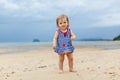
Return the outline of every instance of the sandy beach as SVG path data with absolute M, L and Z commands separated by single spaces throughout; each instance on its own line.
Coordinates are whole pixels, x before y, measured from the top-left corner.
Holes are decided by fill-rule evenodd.
M 64 67 L 64 72 L 63 74 L 59 74 L 58 71 L 58 56 L 50 47 L 45 49 L 40 50 L 36 50 L 30 51 L 22 52 L 18 54 L 1 54 L 0 57 L 0 80 L 120 80 L 120 49 L 108 50 L 106 50 L 98 48 L 76 48 L 74 54 L 74 67 L 77 71 L 76 73 L 72 73 L 68 71 L 68 67 L 67 58 L 65 58 Z M 2 51 L 2 50 L 0 51 L 1 53 Z

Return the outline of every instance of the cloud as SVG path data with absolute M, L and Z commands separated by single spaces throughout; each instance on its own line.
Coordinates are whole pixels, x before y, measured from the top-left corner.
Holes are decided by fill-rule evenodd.
M 88 14 L 85 15 L 88 15 L 89 19 L 90 17 L 92 22 L 89 24 L 87 25 L 90 27 L 106 27 L 115 26 L 119 26 L 120 24 L 120 7 L 119 9 L 120 5 L 119 7 L 120 1 L 116 0 L 98 0 L 100 1 L 96 0 L 89 0 L 91 1 L 86 0 L 85 3 L 84 9 L 83 12 Z
M 13 19 L 20 18 L 24 20 L 28 19 L 31 20 L 52 20 L 56 18 L 59 14 L 63 14 L 63 13 L 68 15 L 69 16 L 73 16 L 73 17 L 77 15 L 81 16 L 88 16 L 90 21 L 88 25 L 91 26 L 104 26 L 115 25 L 119 25 L 120 17 L 119 19 L 120 10 L 119 5 L 120 1 L 118 0 L 63 0 L 65 1 L 59 0 L 46 0 L 48 1 L 40 0 L 0 0 L 0 15 L 3 16 L 13 17 Z M 86 17 L 86 18 L 84 20 L 88 18 Z M 82 15 L 81 14 L 82 12 Z
M 8 10 L 11 9 L 19 9 L 19 6 L 16 4 L 7 0 L 0 0 L 0 4 L 1 6 L 0 7 L 4 7 L 3 8 Z
M 113 2 L 114 4 L 115 0 L 85 0 L 84 2 L 85 6 L 84 7 L 84 11 L 85 11 L 89 12 L 90 10 L 90 12 L 93 11 L 105 10 L 105 9 L 110 7 Z
M 120 24 L 120 13 L 110 13 L 103 16 L 100 16 L 98 17 L 98 21 L 94 24 L 92 26 L 105 27 L 115 26 L 119 26 Z
M 18 0 L 20 1 L 10 0 L 1 0 L 0 3 L 0 5 L 3 5 L 1 6 L 0 7 L 1 10 L 2 8 L 3 14 L 0 13 L 2 15 L 8 16 L 10 15 L 14 17 L 30 17 L 34 18 L 32 17 L 38 18 L 36 17 L 44 19 L 42 18 L 46 17 L 45 18 L 56 15 L 61 13 L 65 13 L 69 15 L 72 13 L 73 14 L 77 12 L 76 8 L 77 9 L 81 9 L 79 8 L 84 5 L 83 0 L 70 0 L 72 1 L 67 0 L 63 1 L 59 0 L 56 1 L 52 0 L 48 1 L 36 0 L 32 0 L 28 1 L 30 0 L 23 1 L 23 0 L 22 1 Z

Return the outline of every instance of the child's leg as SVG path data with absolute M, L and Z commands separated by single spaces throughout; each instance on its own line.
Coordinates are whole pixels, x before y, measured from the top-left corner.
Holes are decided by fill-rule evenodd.
M 68 62 L 69 66 L 69 71 L 71 72 L 75 72 L 77 71 L 73 70 L 73 54 L 71 53 L 67 53 Z
M 64 54 L 59 54 L 59 73 L 63 73 L 63 66 L 64 58 Z

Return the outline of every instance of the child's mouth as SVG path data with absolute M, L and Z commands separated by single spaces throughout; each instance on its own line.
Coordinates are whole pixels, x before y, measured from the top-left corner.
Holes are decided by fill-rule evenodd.
M 61 26 L 64 27 L 66 26 Z

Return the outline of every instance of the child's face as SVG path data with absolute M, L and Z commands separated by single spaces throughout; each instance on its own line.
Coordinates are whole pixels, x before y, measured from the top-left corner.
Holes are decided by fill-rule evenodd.
M 58 20 L 58 25 L 61 30 L 66 30 L 68 28 L 68 24 L 69 24 L 66 18 L 63 18 Z

